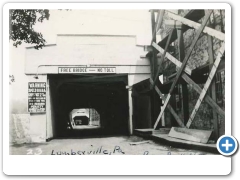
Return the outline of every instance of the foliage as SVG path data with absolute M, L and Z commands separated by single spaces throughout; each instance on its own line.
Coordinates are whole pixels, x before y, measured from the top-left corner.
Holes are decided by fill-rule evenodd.
M 31 44 L 35 44 L 35 49 L 37 49 L 41 48 L 45 45 L 46 41 L 41 33 L 35 31 L 33 27 L 36 23 L 37 22 L 42 22 L 46 19 L 48 20 L 50 15 L 49 10 L 45 9 L 39 9 L 41 10 L 36 9 L 32 10 L 28 9 L 19 9 L 15 10 L 10 10 L 9 25 L 9 40 L 11 40 L 15 43 L 13 45 L 16 47 L 22 44 L 22 42 L 28 43 Z
M 14 75 L 9 75 L 9 84 L 13 83 L 14 81 L 15 83 L 15 79 Z

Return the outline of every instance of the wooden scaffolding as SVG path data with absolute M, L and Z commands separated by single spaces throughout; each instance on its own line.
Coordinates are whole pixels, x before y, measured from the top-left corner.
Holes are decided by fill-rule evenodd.
M 164 10 L 151 10 L 152 32 L 152 37 L 151 46 L 147 48 L 150 50 L 146 56 L 150 58 L 151 70 L 151 76 L 150 81 L 151 85 L 151 89 L 157 93 L 164 102 L 162 109 L 156 120 L 153 128 L 156 129 L 161 121 L 163 115 L 166 109 L 168 109 L 180 127 L 185 128 L 190 128 L 198 111 L 200 106 L 203 101 L 207 102 L 213 109 L 214 138 L 216 139 L 219 137 L 218 116 L 225 117 L 225 113 L 221 107 L 216 102 L 216 90 L 215 83 L 213 83 L 218 68 L 225 52 L 225 34 L 212 28 L 209 22 L 209 19 L 213 11 L 211 10 L 191 10 L 183 17 L 172 11 Z M 193 70 L 187 65 L 194 47 L 202 33 L 207 34 L 208 43 L 209 67 L 210 69 L 208 77 L 203 88 L 200 87 L 194 80 L 192 76 L 194 70 Z M 184 81 L 193 87 L 193 89 L 200 95 L 195 106 L 191 113 L 189 113 L 188 100 L 187 95 L 188 97 L 186 86 L 182 88 L 183 94 L 183 111 L 184 119 L 181 119 L 169 103 L 169 101 L 173 93 L 175 86 L 182 81 Z M 159 75 L 162 74 L 162 65 L 166 58 L 178 67 L 175 75 L 175 79 L 171 82 L 169 90 L 164 92 L 163 85 L 159 80 Z M 156 42 L 156 35 L 163 23 L 163 17 L 165 13 L 171 20 L 164 21 L 171 29 L 169 34 L 159 42 Z M 184 52 L 183 33 L 192 28 L 196 29 L 196 34 L 186 54 Z M 176 40 L 178 40 L 178 47 L 179 59 L 176 59 L 168 50 L 171 43 Z M 218 52 L 216 59 L 214 59 L 213 48 L 213 36 L 221 41 L 221 46 Z M 161 57 L 159 61 L 157 57 L 160 52 Z M 211 97 L 207 93 L 207 91 L 211 91 Z M 197 23 L 201 18 L 203 23 Z M 157 18 L 155 18 L 155 13 L 157 13 Z M 162 125 L 164 126 L 164 121 L 162 121 Z

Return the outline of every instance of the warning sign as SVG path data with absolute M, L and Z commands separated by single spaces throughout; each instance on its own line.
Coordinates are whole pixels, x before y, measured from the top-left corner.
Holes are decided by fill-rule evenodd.
M 28 112 L 33 113 L 46 112 L 46 83 L 44 82 L 29 82 L 28 87 Z

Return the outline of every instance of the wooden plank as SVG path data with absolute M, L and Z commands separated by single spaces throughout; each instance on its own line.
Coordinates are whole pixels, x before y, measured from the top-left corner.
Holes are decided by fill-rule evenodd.
M 168 108 L 170 112 L 173 116 L 179 125 L 179 126 L 184 127 L 185 127 L 184 123 L 182 121 L 174 110 L 171 106 L 172 105 L 168 105 L 167 108 Z M 156 91 L 161 98 L 161 99 L 165 101 L 166 99 L 166 98 L 161 92 L 157 86 L 155 85 L 154 87 Z M 150 83 L 153 84 L 153 80 L 151 79 L 150 78 Z M 155 130 L 157 126 L 155 122 L 154 128 Z M 158 118 L 157 120 L 159 121 Z
M 150 68 L 151 78 L 155 77 L 154 76 L 153 72 L 154 72 L 153 68 L 153 64 L 152 57 L 150 59 Z
M 159 18 L 157 22 L 157 25 L 155 29 L 156 29 L 156 33 L 161 27 L 163 22 L 163 18 L 165 11 L 166 10 L 160 10 L 160 13 Z
M 151 112 L 151 118 L 152 120 L 156 118 L 159 112 L 159 107 L 160 105 L 158 103 L 159 99 L 156 99 L 155 96 L 157 96 L 155 91 L 152 91 L 151 94 L 152 94 L 151 99 L 151 107 L 152 105 Z M 150 42 L 156 42 L 156 28 L 158 21 L 160 17 L 160 10 L 158 13 L 157 20 L 155 23 L 155 16 L 153 11 L 151 11 L 152 28 L 152 41 Z M 157 57 L 157 51 L 154 47 L 153 49 L 152 54 L 152 66 L 153 64 L 152 71 L 152 78 L 154 78 L 156 76 L 158 60 Z
M 200 28 L 198 29 L 193 41 L 192 42 L 192 43 L 183 61 L 182 65 L 178 71 L 177 74 L 176 78 L 172 85 L 170 91 L 170 95 L 171 93 L 172 92 L 174 88 L 177 83 L 177 82 L 181 76 L 182 73 L 186 66 L 190 56 L 197 41 L 200 36 L 200 35 L 202 32 L 207 23 L 208 20 L 212 12 L 212 11 L 211 9 L 207 15 L 206 15 L 204 20 Z
M 154 19 L 152 19 L 152 23 L 153 23 L 154 20 L 154 24 L 152 24 L 152 33 L 153 34 L 155 35 L 155 41 L 152 37 L 152 40 L 150 44 L 152 44 L 153 41 L 156 42 L 156 31 L 157 24 L 159 20 L 160 16 L 160 10 L 158 10 L 156 22 L 155 21 L 155 16 L 154 11 L 151 11 L 152 15 L 153 18 L 154 16 Z
M 209 64 L 210 63 L 207 63 L 192 70 L 191 79 L 194 80 L 195 83 L 200 84 L 205 84 L 207 79 L 206 75 L 203 74 L 207 74 L 209 73 L 211 69 L 208 68 L 211 67 L 212 67 L 213 63 Z M 220 63 L 218 67 L 218 72 L 223 71 L 221 70 L 225 69 L 225 60 L 223 59 Z M 175 78 L 177 73 L 174 73 L 168 77 L 169 79 L 168 83 L 166 84 L 172 84 L 172 80 Z M 162 92 L 164 91 L 161 88 Z M 167 92 L 168 93 L 163 93 L 165 94 L 169 93 Z M 169 91 L 170 87 L 168 90 Z
M 206 144 L 208 141 L 211 135 L 212 131 L 210 130 L 203 130 L 191 129 L 176 127 L 172 127 L 168 135 L 170 137 L 181 139 L 183 139 L 189 141 L 197 142 Z
M 157 18 L 154 30 L 154 34 L 157 34 L 158 30 L 161 28 L 163 20 L 163 17 L 165 10 L 158 10 Z M 151 45 L 153 41 L 152 39 L 151 43 Z
M 205 15 L 204 10 L 191 10 L 183 17 L 185 18 L 196 22 L 200 20 Z M 163 38 L 164 39 L 157 44 L 162 48 L 164 48 L 166 44 L 168 37 L 169 36 L 167 36 Z M 174 42 L 177 38 L 177 32 L 178 31 L 174 30 L 170 43 Z M 187 30 L 191 28 L 189 27 L 185 25 L 184 25 L 185 27 L 183 29 L 183 33 L 187 31 Z
M 156 42 L 156 34 L 155 27 L 156 25 L 155 20 L 155 16 L 154 11 L 151 11 L 151 17 L 152 31 L 152 41 L 150 42 Z
M 160 128 L 156 130 L 153 130 L 152 135 L 158 135 L 163 134 L 168 135 L 171 129 L 172 128 Z
M 169 28 L 173 28 L 182 29 L 182 25 L 184 25 L 180 22 L 175 20 L 165 20 L 165 25 Z
M 172 106 L 168 104 L 167 107 L 170 112 L 173 116 L 174 118 L 177 122 L 180 127 L 185 127 L 184 123 L 182 121 L 179 117 L 178 115 L 172 107 Z M 156 125 L 155 129 L 157 127 Z
M 171 12 L 167 11 L 165 13 L 171 18 L 180 22 L 190 27 L 197 29 L 201 27 L 201 24 L 198 23 L 182 17 Z M 209 35 L 217 38 L 223 41 L 225 41 L 225 34 L 221 32 L 206 26 L 203 30 L 203 32 Z
M 138 145 L 148 143 L 150 143 L 150 141 L 142 141 L 138 142 L 131 142 L 128 144 L 133 145 Z
M 167 52 L 165 56 L 166 56 L 166 58 L 176 65 L 176 66 L 180 68 L 182 64 L 182 63 L 170 54 Z M 153 42 L 152 45 L 155 49 L 156 48 L 162 55 L 164 53 L 164 49 L 162 48 L 157 44 Z M 191 75 L 192 71 L 188 66 L 183 70 L 188 74 Z
M 170 132 L 171 128 L 160 128 L 157 130 L 153 131 L 153 134 L 168 134 Z
M 151 60 L 152 63 L 150 64 L 152 65 L 151 72 L 151 77 L 154 78 L 157 67 L 156 68 L 157 64 L 156 50 L 153 48 Z M 151 17 L 152 33 L 152 41 L 150 42 L 156 42 L 156 31 L 154 30 L 155 28 L 155 23 L 156 25 L 155 20 L 155 16 L 154 11 L 151 11 Z
M 217 142 L 217 141 L 219 137 L 219 132 L 218 117 L 217 113 L 214 107 L 213 110 L 213 120 L 214 130 L 213 132 L 215 141 Z M 209 64 L 214 63 L 214 59 L 213 44 L 213 40 L 212 36 L 208 35 L 207 37 L 208 41 L 208 47 L 209 63 L 211 63 Z M 216 85 L 215 78 L 213 78 L 212 83 L 210 89 L 212 100 L 216 102 L 217 98 L 216 97 Z M 210 20 L 209 22 L 209 26 L 212 27 Z M 209 67 L 209 71 L 212 67 L 212 65 L 210 65 Z
M 133 103 L 132 90 L 128 90 L 128 98 L 129 96 L 128 100 L 129 108 L 128 107 L 129 114 L 128 125 L 128 129 L 129 135 L 133 135 Z
M 169 36 L 168 40 L 163 53 L 161 57 L 160 62 L 159 62 L 157 71 L 155 75 L 154 81 L 153 82 L 152 87 L 154 87 L 156 82 L 159 77 L 159 72 L 160 74 L 162 64 L 164 60 L 167 50 L 169 46 L 170 41 L 172 34 L 173 30 L 171 30 L 171 32 Z
M 153 51 L 153 47 L 151 46 L 144 46 L 144 51 Z
M 145 133 L 152 134 L 153 129 L 135 129 L 135 131 L 137 131 Z
M 181 84 L 182 88 L 182 96 L 183 106 L 183 110 L 184 124 L 186 124 L 189 118 L 189 107 L 188 94 L 188 90 L 186 82 Z M 182 62 L 184 59 L 185 55 L 185 51 L 183 37 L 183 33 L 182 29 L 178 29 L 177 31 L 178 37 L 178 44 L 179 60 Z
M 154 125 L 154 129 L 156 129 L 157 126 L 165 110 L 168 105 L 169 99 L 170 101 L 171 96 L 169 93 L 165 99 L 164 104 L 158 117 Z
M 210 96 L 206 94 L 204 99 L 214 110 L 215 108 L 215 110 L 221 117 L 225 118 L 225 113 L 219 105 L 217 105 L 217 104 Z M 182 77 L 188 84 L 192 85 L 192 86 L 197 93 L 201 94 L 202 90 L 200 86 L 197 84 L 189 77 L 184 73 L 183 72 Z
M 170 98 L 175 86 L 177 83 L 182 73 L 186 66 L 188 60 L 197 41 L 205 26 L 206 25 L 209 18 L 212 12 L 212 10 L 211 9 L 207 15 L 206 15 L 204 20 L 201 26 L 197 31 L 196 36 L 195 36 L 193 41 L 187 53 L 187 54 L 184 59 L 182 65 L 178 71 L 177 74 L 176 78 L 173 83 L 170 89 L 169 94 L 168 94 L 165 102 L 163 106 L 162 110 L 159 115 L 157 121 L 155 123 L 154 128 L 155 126 L 154 130 L 156 128 L 159 121 L 163 114 L 163 113 L 165 110 L 170 99 Z
M 204 88 L 203 88 L 198 100 L 194 108 L 190 117 L 186 126 L 189 128 L 199 108 L 201 103 L 203 100 L 204 96 L 205 96 L 215 74 L 217 70 L 218 65 L 219 65 L 223 54 L 225 50 L 225 43 L 223 42 L 221 47 L 218 53 L 218 55 L 214 63 L 208 78 L 204 86 Z

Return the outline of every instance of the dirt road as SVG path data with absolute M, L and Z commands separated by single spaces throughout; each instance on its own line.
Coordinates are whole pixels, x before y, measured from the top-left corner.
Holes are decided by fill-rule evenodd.
M 113 137 L 108 137 L 76 139 L 54 139 L 49 142 L 43 143 L 26 144 L 16 145 L 10 145 L 10 154 L 15 155 L 144 155 L 142 154 L 149 155 L 203 155 L 212 154 L 205 152 L 201 151 L 173 148 L 156 143 L 150 140 L 143 139 L 139 137 L 135 136 L 117 136 Z

